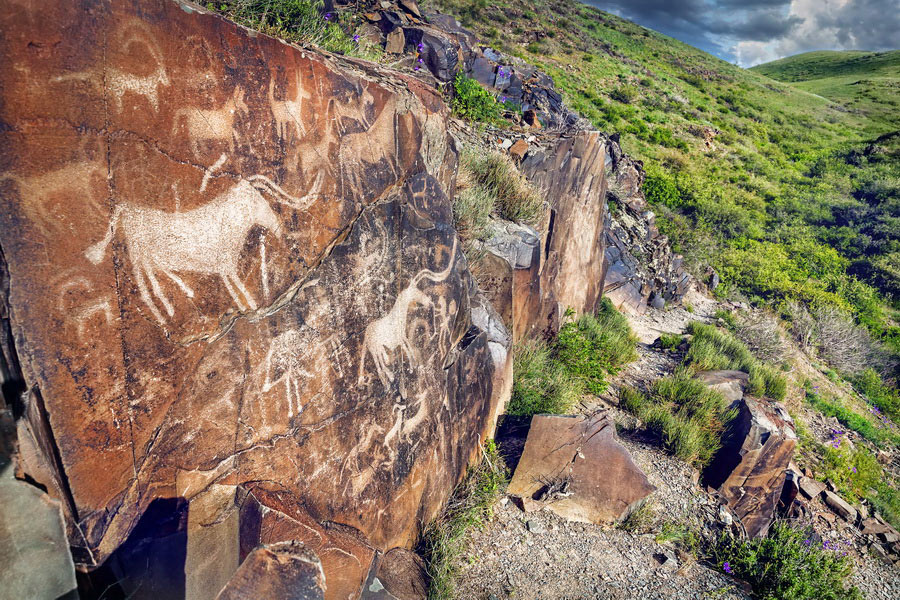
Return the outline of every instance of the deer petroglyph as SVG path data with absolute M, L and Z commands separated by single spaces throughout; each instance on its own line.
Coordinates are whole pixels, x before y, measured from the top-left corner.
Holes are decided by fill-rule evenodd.
M 300 81 L 297 82 L 297 92 L 295 100 L 276 100 L 274 94 L 275 80 L 270 78 L 268 93 L 269 104 L 276 123 L 276 128 L 279 138 L 284 139 L 288 132 L 288 128 L 293 128 L 298 137 L 305 135 L 305 128 L 302 121 L 301 110 L 304 99 L 307 100 L 312 96 L 304 90 Z
M 198 155 L 199 141 L 225 142 L 230 152 L 234 152 L 235 140 L 238 135 L 234 128 L 235 118 L 238 111 L 244 114 L 249 113 L 249 108 L 244 101 L 244 89 L 236 87 L 231 97 L 218 109 L 201 109 L 190 107 L 180 108 L 175 113 L 173 124 L 173 134 L 184 128 L 190 139 L 194 155 Z
M 362 383 L 367 353 L 371 355 L 376 367 L 377 373 L 384 387 L 394 381 L 395 375 L 389 364 L 390 354 L 399 348 L 401 356 L 405 355 L 411 366 L 414 366 L 418 359 L 408 337 L 407 330 L 408 313 L 412 304 L 416 303 L 426 306 L 433 306 L 431 297 L 417 287 L 420 282 L 426 279 L 436 283 L 444 281 L 450 274 L 454 265 L 457 242 L 454 238 L 447 267 L 438 273 L 426 269 L 421 271 L 414 276 L 407 287 L 399 293 L 393 307 L 383 316 L 369 323 L 366 328 L 360 357 L 358 381 Z

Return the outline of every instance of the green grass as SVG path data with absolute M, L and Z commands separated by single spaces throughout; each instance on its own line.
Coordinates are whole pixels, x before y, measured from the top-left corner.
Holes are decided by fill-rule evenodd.
M 528 340 L 514 347 L 514 370 L 512 395 L 506 410 L 507 414 L 525 416 L 543 413 L 567 414 L 580 398 L 584 390 L 582 381 L 571 376 L 563 364 L 556 359 L 552 349 L 547 343 L 540 340 Z
M 812 388 L 810 382 L 805 382 L 805 399 L 811 406 L 824 415 L 834 417 L 844 426 L 853 430 L 874 444 L 882 448 L 891 445 L 900 446 L 900 436 L 892 430 L 890 425 L 860 414 L 836 400 L 830 400 L 820 395 Z
M 784 399 L 786 392 L 786 379 L 772 367 L 756 359 L 746 346 L 732 335 L 711 325 L 694 322 L 689 325 L 688 330 L 692 338 L 683 364 L 695 372 L 710 370 L 742 370 L 750 375 L 748 392 L 756 396 L 767 396 L 779 401 Z
M 673 350 L 678 348 L 682 342 L 683 336 L 678 334 L 661 334 L 658 340 L 659 346 L 664 349 Z
M 429 579 L 428 600 L 448 600 L 455 597 L 454 593 L 459 572 L 459 564 L 472 530 L 481 527 L 491 518 L 493 505 L 499 498 L 508 482 L 508 471 L 493 441 L 489 440 L 484 446 L 482 460 L 468 470 L 465 479 L 457 486 L 442 513 L 425 528 L 420 544 L 419 549 L 426 562 L 426 569 Z
M 844 547 L 831 541 L 819 542 L 812 538 L 812 532 L 793 527 L 783 522 L 775 522 L 766 538 L 755 540 L 740 540 L 724 534 L 711 549 L 711 558 L 719 568 L 751 584 L 755 598 L 778 600 L 848 600 L 861 599 L 862 595 L 848 580 L 852 570 L 852 560 L 843 555 Z
M 469 212 L 480 215 L 492 214 L 507 220 L 536 226 L 543 215 L 545 203 L 543 195 L 531 185 L 508 156 L 500 152 L 476 150 L 470 148 L 463 151 L 461 158 L 461 173 L 478 195 L 477 199 L 468 203 L 477 205 L 477 209 Z M 477 222 L 479 216 L 471 219 Z
M 721 394 L 710 389 L 700 381 L 692 378 L 686 370 L 679 370 L 672 376 L 655 381 L 648 396 L 631 388 L 623 388 L 621 398 L 622 406 L 641 420 L 648 431 L 660 440 L 664 448 L 676 456 L 699 468 L 707 465 L 715 453 L 721 446 L 721 440 L 726 424 L 736 416 L 736 409 L 729 410 Z
M 560 330 L 556 342 L 556 354 L 558 359 L 565 367 L 569 374 L 580 379 L 588 391 L 598 395 L 607 389 L 606 376 L 615 374 L 626 364 L 637 359 L 636 345 L 637 339 L 631 330 L 625 317 L 616 310 L 608 299 L 604 298 L 596 315 L 584 314 L 573 322 L 566 323 Z

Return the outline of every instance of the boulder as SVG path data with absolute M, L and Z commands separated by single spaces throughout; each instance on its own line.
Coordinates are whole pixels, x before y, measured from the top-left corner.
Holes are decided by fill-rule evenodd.
M 826 487 L 826 484 L 810 477 L 802 477 L 799 481 L 799 489 L 803 495 L 810 499 L 814 499 L 819 497 Z
M 748 536 L 752 538 L 764 537 L 774 517 L 775 510 L 782 495 L 787 469 L 791 461 L 797 440 L 793 424 L 785 408 L 778 403 L 765 399 L 759 399 L 745 394 L 740 401 L 738 415 L 730 425 L 730 431 L 719 450 L 704 473 L 705 482 L 720 493 L 743 525 Z
M 533 417 L 524 450 L 507 491 L 512 496 L 518 497 L 527 512 L 546 507 L 568 520 L 596 523 L 609 523 L 623 518 L 642 500 L 655 490 L 628 452 L 616 439 L 613 419 L 605 411 L 589 417 L 581 416 L 537 415 Z
M 704 383 L 707 387 L 722 394 L 729 404 L 733 404 L 739 401 L 743 397 L 745 389 L 749 382 L 749 375 L 743 371 L 731 370 L 719 370 L 715 371 L 705 371 L 697 373 L 694 377 Z
M 370 599 L 403 600 L 419 600 L 427 597 L 428 592 L 426 567 L 422 558 L 417 554 L 408 550 L 397 548 L 389 551 L 382 558 L 373 579 L 369 583 L 362 596 L 364 600 Z
M 129 541 L 128 552 L 157 547 L 160 569 L 184 580 L 184 567 L 192 565 L 218 582 L 241 558 L 233 543 L 219 547 L 199 532 L 252 482 L 270 482 L 321 527 L 352 532 L 375 552 L 412 545 L 420 525 L 438 512 L 492 428 L 509 388 L 509 336 L 475 284 L 456 238 L 448 190 L 456 172 L 457 150 L 447 130 L 448 110 L 437 93 L 411 78 L 396 78 L 370 63 L 334 59 L 246 30 L 196 6 L 165 0 L 112 0 L 96 12 L 68 2 L 19 3 L 4 12 L 4 35 L 0 41 L 0 83 L 4 96 L 0 137 L 0 239 L 9 295 L 2 299 L 12 335 L 3 337 L 3 355 L 17 356 L 24 398 L 19 475 L 43 484 L 62 504 L 77 566 L 94 570 Z M 214 539 L 233 539 L 241 517 L 223 513 Z
M 848 503 L 836 494 L 828 490 L 824 490 L 824 500 L 827 506 L 833 510 L 840 517 L 851 523 L 855 523 L 858 512 Z
M 868 535 L 876 535 L 893 531 L 892 527 L 873 518 L 867 518 L 862 521 L 862 533 Z
M 422 25 L 418 26 L 405 27 L 404 30 L 407 47 L 414 48 L 418 53 L 420 58 L 431 73 L 441 82 L 448 82 L 454 79 L 459 61 L 460 46 L 458 41 L 452 36 L 436 28 Z
M 325 599 L 326 580 L 317 556 L 298 542 L 284 542 L 260 547 L 253 550 L 231 579 L 216 597 L 216 600 L 245 600 L 250 598 L 290 600 L 321 600 Z
M 385 39 L 385 52 L 392 54 L 399 54 L 403 53 L 406 45 L 405 35 L 401 28 L 397 28 L 388 33 Z
M 522 139 L 518 139 L 509 149 L 509 154 L 517 161 L 521 161 L 525 156 L 528 151 L 529 147 L 528 142 Z

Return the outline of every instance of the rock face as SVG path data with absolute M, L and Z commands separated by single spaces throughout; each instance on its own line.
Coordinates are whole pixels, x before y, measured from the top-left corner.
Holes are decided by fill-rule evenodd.
M 718 370 L 716 371 L 706 371 L 695 374 L 695 378 L 701 381 L 709 388 L 722 394 L 728 403 L 736 403 L 743 397 L 745 389 L 749 381 L 749 375 L 743 371 L 731 370 Z
M 615 438 L 615 424 L 609 415 L 603 411 L 590 417 L 576 416 L 536 415 L 533 419 L 524 450 L 507 491 L 520 499 L 526 511 L 537 510 L 545 506 L 566 519 L 595 523 L 609 523 L 624 517 L 641 500 L 655 490 L 628 452 Z
M 655 217 L 648 205 L 641 190 L 644 179 L 642 164 L 623 154 L 615 135 L 608 142 L 608 172 L 611 219 L 606 234 L 606 273 L 603 292 L 619 310 L 637 314 L 645 312 L 648 304 L 661 309 L 667 301 L 678 302 L 688 290 L 692 279 L 683 269 L 681 256 L 673 253 L 666 237 L 661 235 L 655 223 Z
M 318 524 L 333 523 L 380 551 L 411 545 L 419 524 L 437 512 L 494 422 L 509 384 L 509 335 L 478 290 L 457 244 L 448 197 L 456 167 L 456 149 L 446 129 L 447 110 L 438 95 L 414 80 L 389 79 L 367 63 L 323 57 L 243 29 L 191 5 L 165 0 L 114 1 L 102 4 L 16 2 L 0 14 L 0 86 L 3 90 L 0 192 L 3 272 L 9 274 L 8 309 L 12 337 L 3 354 L 17 357 L 26 396 L 19 410 L 20 474 L 30 476 L 63 502 L 76 561 L 84 570 L 98 566 L 135 533 L 148 508 L 165 505 L 167 541 L 181 545 L 181 560 L 200 565 L 214 542 L 190 534 L 191 523 L 222 526 L 220 539 L 232 539 L 246 518 L 229 516 L 239 492 L 254 482 L 270 482 Z M 221 545 L 222 563 L 236 566 L 235 546 Z
M 748 536 L 755 538 L 765 536 L 774 517 L 775 509 L 782 495 L 787 469 L 792 458 L 797 439 L 791 419 L 783 405 L 769 400 L 745 395 L 738 403 L 739 414 L 730 425 L 731 429 L 722 448 L 716 455 L 704 474 L 705 483 L 718 490 L 736 515 L 740 518 Z
M 250 598 L 276 598 L 284 600 L 320 600 L 324 598 L 326 584 L 320 563 L 316 555 L 297 542 L 284 542 L 268 546 L 261 546 L 255 549 L 242 564 L 233 577 L 217 596 L 215 600 L 244 600 Z

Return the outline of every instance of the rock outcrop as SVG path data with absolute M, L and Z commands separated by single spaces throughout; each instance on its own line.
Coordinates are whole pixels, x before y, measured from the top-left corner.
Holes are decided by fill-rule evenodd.
M 11 5 L 0 16 L 0 81 L 5 101 L 0 111 L 3 271 L 8 273 L 6 367 L 20 366 L 19 475 L 38 482 L 63 504 L 76 563 L 85 570 L 97 567 L 139 534 L 176 547 L 166 560 L 201 565 L 204 549 L 222 553 L 220 580 L 240 561 L 239 530 L 248 520 L 234 502 L 264 482 L 308 516 L 310 528 L 339 529 L 375 552 L 412 544 L 419 524 L 435 514 L 493 426 L 510 381 L 509 337 L 499 317 L 478 291 L 457 243 L 448 196 L 456 172 L 456 148 L 446 129 L 447 110 L 438 93 L 412 78 L 385 75 L 368 63 L 319 55 L 246 30 L 188 3 L 165 0 L 115 1 L 98 5 L 24 2 Z M 328 572 L 327 543 L 315 548 L 309 540 Z M 220 527 L 216 535 L 201 535 L 212 523 Z
M 673 253 L 666 237 L 660 234 L 655 222 L 655 217 L 645 199 L 641 188 L 644 180 L 642 164 L 624 154 L 619 146 L 617 136 L 609 138 L 607 151 L 609 190 L 608 194 L 611 210 L 610 224 L 606 233 L 606 273 L 603 292 L 619 310 L 636 314 L 643 314 L 650 305 L 660 309 L 668 302 L 679 302 L 689 288 L 692 278 L 684 270 L 682 257 Z
M 614 421 L 608 413 L 602 412 L 589 417 L 579 416 L 540 415 L 533 417 L 523 453 L 507 490 L 509 494 L 518 498 L 526 512 L 546 507 L 565 518 L 576 521 L 595 523 L 610 523 L 623 518 L 643 499 L 655 490 L 628 452 L 616 439 Z

